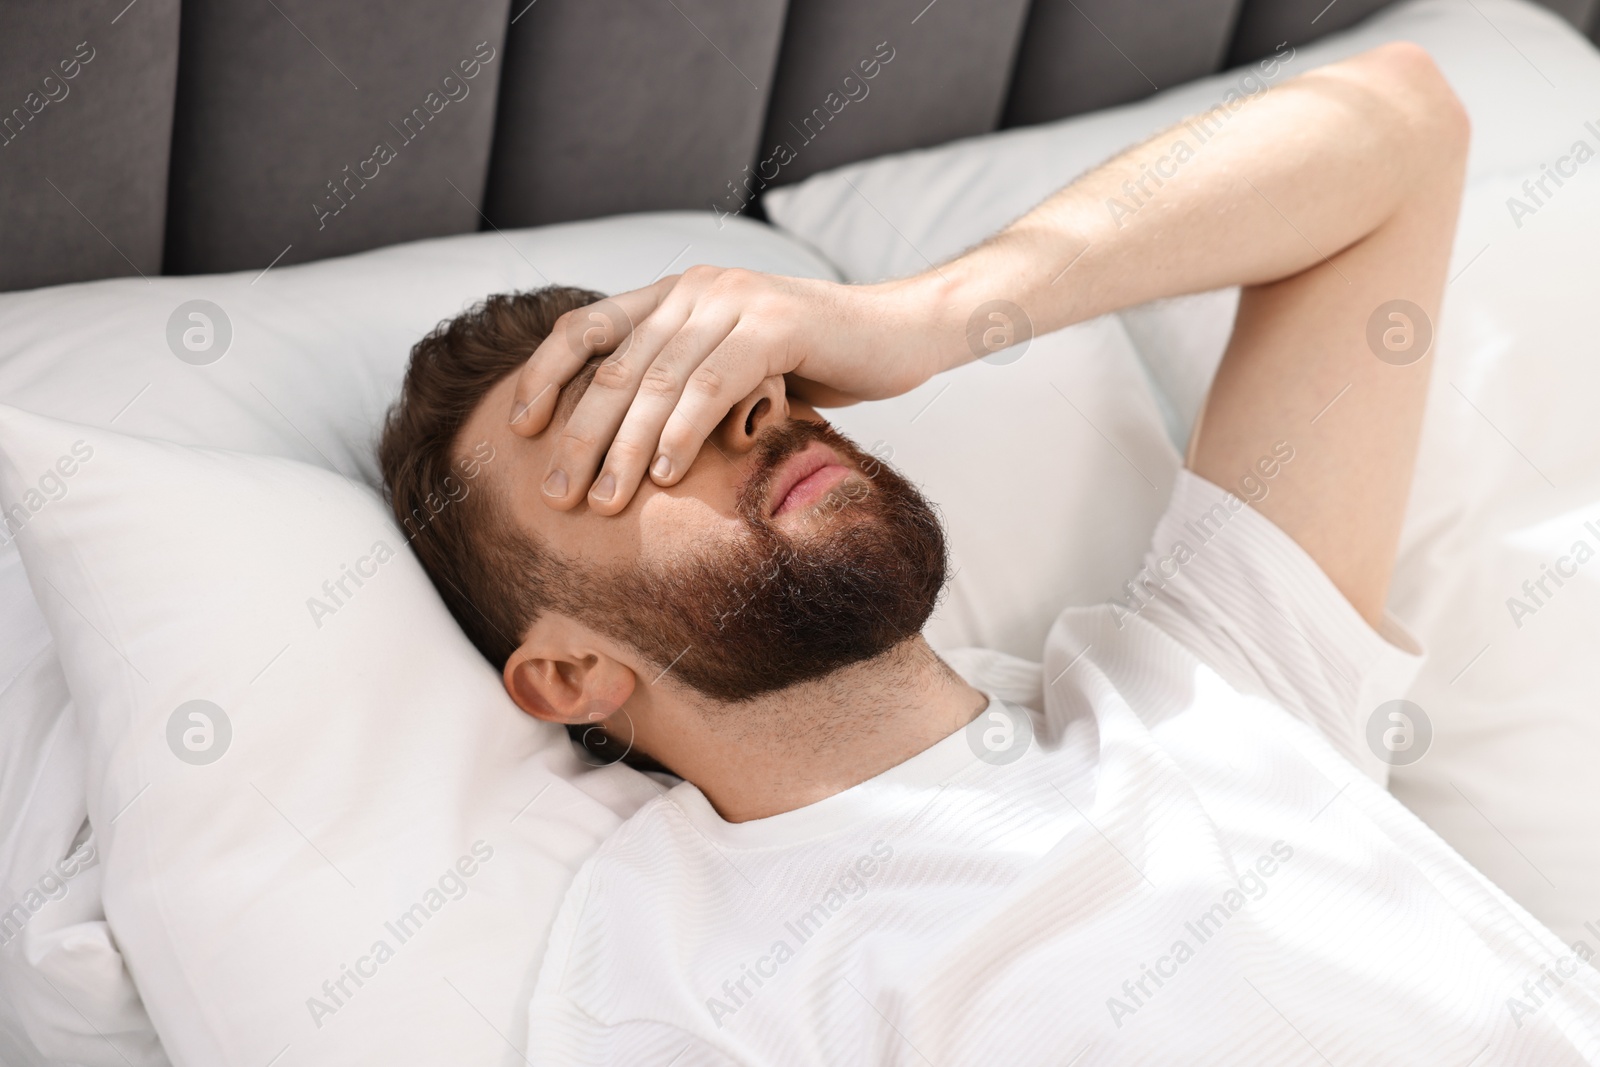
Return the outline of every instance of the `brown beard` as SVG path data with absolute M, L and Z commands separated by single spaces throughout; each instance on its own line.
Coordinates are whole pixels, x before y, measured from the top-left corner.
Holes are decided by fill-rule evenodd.
M 746 537 L 664 563 L 637 563 L 620 573 L 598 574 L 579 568 L 559 584 L 557 609 L 634 648 L 673 679 L 720 703 L 738 703 L 826 676 L 841 668 L 879 656 L 922 630 L 946 581 L 947 556 L 943 530 L 934 509 L 914 486 L 826 424 L 796 421 L 766 431 L 757 443 L 757 464 L 739 493 L 736 508 L 746 527 Z M 764 516 L 764 505 L 777 466 L 815 440 L 828 445 L 857 472 L 817 503 L 813 528 L 799 538 L 787 534 Z

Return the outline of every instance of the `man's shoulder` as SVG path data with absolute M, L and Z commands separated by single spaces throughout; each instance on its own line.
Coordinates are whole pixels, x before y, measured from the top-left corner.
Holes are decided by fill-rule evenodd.
M 679 781 L 642 805 L 622 822 L 601 844 L 585 865 L 585 869 L 600 866 L 618 868 L 676 862 L 696 836 L 691 828 L 679 798 L 686 791 L 697 791 L 689 782 Z
M 692 878 L 696 837 L 668 790 L 642 805 L 602 842 L 577 871 L 559 909 L 544 969 L 562 969 L 583 958 L 592 961 L 621 942 L 615 940 L 617 921 L 646 927 L 661 920 L 660 910 L 671 908 L 676 895 L 686 890 L 685 882 Z

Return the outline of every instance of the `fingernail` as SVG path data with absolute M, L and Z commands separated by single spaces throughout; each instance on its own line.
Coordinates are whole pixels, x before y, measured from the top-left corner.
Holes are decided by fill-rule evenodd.
M 537 405 L 548 392 L 551 387 L 548 382 L 537 395 L 519 408 L 515 404 L 510 421 L 510 425 L 519 425 L 528 420 L 530 416 L 532 408 Z
M 543 485 L 543 491 L 547 496 L 560 497 L 565 495 L 568 485 L 567 477 L 562 470 L 557 469 L 549 473 Z
M 666 454 L 662 454 L 657 457 L 652 466 L 651 471 L 652 475 L 659 479 L 666 479 L 671 474 L 672 466 L 669 458 Z
M 616 490 L 616 478 L 609 472 L 605 472 L 597 481 L 591 490 L 592 498 L 602 503 L 610 501 L 614 497 Z

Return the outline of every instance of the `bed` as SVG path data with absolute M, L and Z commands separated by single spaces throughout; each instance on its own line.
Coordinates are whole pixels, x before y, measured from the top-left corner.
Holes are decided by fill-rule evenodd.
M 1600 56 L 1582 34 L 1600 13 L 1592 0 L 1550 10 L 1514 0 L 1307 3 L 922 3 L 402 4 L 385 10 L 297 5 L 17 5 L 7 12 L 0 214 L 9 247 L 0 275 L 0 670 L 0 1061 L 10 1064 L 536 1062 L 525 1006 L 563 887 L 600 840 L 661 786 L 649 774 L 586 762 L 564 737 L 517 714 L 437 601 L 379 502 L 372 442 L 413 340 L 484 293 L 556 282 L 622 291 L 700 261 L 858 282 L 898 276 L 963 249 L 1099 160 L 1185 114 L 1395 36 L 1427 44 L 1469 107 L 1476 133 L 1422 456 L 1391 607 L 1428 645 L 1432 658 L 1408 698 L 1427 713 L 1432 738 L 1422 759 L 1390 768 L 1390 787 L 1455 847 L 1567 941 L 1599 937 L 1600 864 L 1587 823 L 1600 804 L 1600 668 L 1587 652 L 1600 617 L 1599 569 L 1577 545 L 1600 547 L 1600 371 L 1587 356 L 1600 171 L 1579 167 L 1557 196 L 1531 197 L 1523 185 L 1600 135 Z M 1037 339 L 1013 361 L 975 364 L 903 398 L 839 413 L 840 427 L 920 481 L 948 516 L 959 572 L 928 633 L 951 658 L 1035 650 L 1056 609 L 1109 597 L 1138 564 L 1230 326 L 1236 294 L 1222 291 L 1136 308 Z M 1059 483 L 1053 499 L 1024 505 L 986 470 Z M 367 576 L 333 600 L 319 590 L 348 573 Z

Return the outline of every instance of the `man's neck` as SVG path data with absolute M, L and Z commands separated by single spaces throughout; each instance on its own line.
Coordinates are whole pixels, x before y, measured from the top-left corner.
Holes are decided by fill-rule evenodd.
M 985 696 L 967 684 L 917 636 L 875 658 L 834 672 L 827 677 L 733 706 L 686 698 L 681 689 L 653 688 L 633 713 L 637 746 L 699 788 L 722 817 L 730 822 L 743 822 L 792 810 L 837 794 L 904 762 L 972 721 L 987 703 Z

